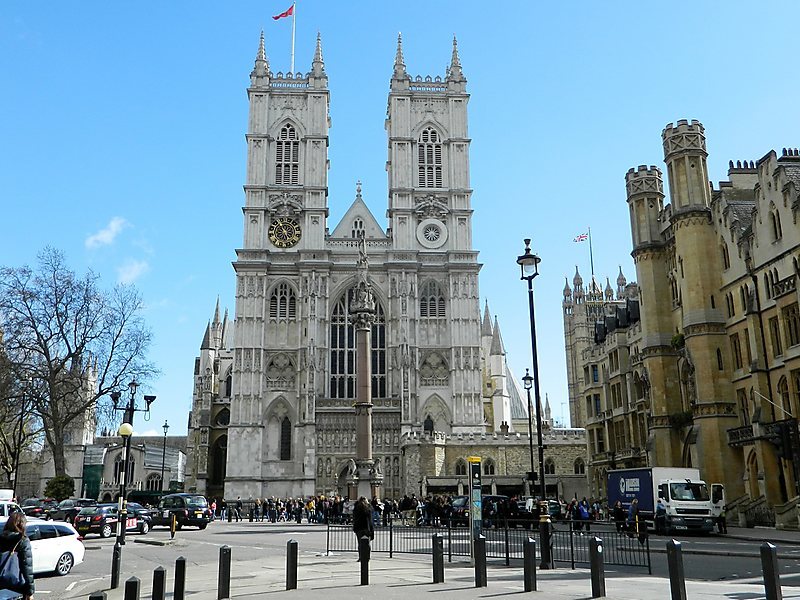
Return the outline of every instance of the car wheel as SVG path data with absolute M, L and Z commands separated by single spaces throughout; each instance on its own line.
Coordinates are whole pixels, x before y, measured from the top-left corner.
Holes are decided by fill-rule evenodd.
M 150 529 L 150 525 L 147 521 L 143 521 L 140 527 L 140 532 L 142 535 L 146 535 L 148 533 Z
M 55 571 L 58 575 L 63 576 L 67 575 L 71 570 L 74 564 L 74 560 L 72 554 L 67 552 L 61 555 L 58 560 Z
M 111 525 L 106 524 L 102 529 L 100 534 L 102 538 L 108 538 L 112 536 L 113 530 L 111 526 Z
M 207 522 L 206 524 L 205 522 L 198 525 L 198 526 L 200 530 L 204 530 L 207 526 Z

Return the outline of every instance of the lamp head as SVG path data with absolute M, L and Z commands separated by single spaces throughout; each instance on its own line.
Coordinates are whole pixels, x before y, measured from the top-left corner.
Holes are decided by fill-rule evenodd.
M 139 384 L 134 377 L 128 385 L 129 390 L 131 395 L 134 396 L 139 386 Z
M 133 427 L 130 423 L 124 422 L 119 426 L 118 433 L 122 438 L 127 438 L 131 436 L 133 432 Z
M 163 426 L 162 426 L 164 433 L 165 437 L 166 436 L 169 429 L 169 426 L 167 421 L 165 419 L 165 422 Z
M 518 256 L 516 263 L 520 266 L 521 272 L 521 279 L 526 280 L 531 280 L 538 275 L 538 266 L 541 260 L 537 255 L 532 253 L 530 247 L 530 239 L 524 239 L 525 247 L 524 254 Z
M 121 394 L 117 391 L 111 393 L 111 397 L 113 404 L 115 411 L 118 407 Z
M 144 395 L 144 399 L 146 404 L 146 409 L 149 410 L 151 404 L 155 401 L 156 397 L 155 395 Z
M 524 389 L 529 390 L 532 388 L 533 381 L 533 377 L 529 374 L 529 370 L 527 369 L 526 368 L 526 373 L 524 377 L 522 378 L 524 386 Z

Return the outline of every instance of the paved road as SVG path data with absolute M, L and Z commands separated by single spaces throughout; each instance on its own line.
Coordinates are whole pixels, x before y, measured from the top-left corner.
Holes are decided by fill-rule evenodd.
M 165 541 L 169 539 L 169 532 L 159 528 L 145 536 L 129 535 L 123 554 L 122 581 L 134 574 L 148 580 L 154 568 L 161 565 L 172 571 L 175 558 L 181 555 L 187 558 L 187 567 L 190 574 L 199 570 L 216 572 L 219 547 L 224 544 L 231 546 L 233 561 L 258 561 L 259 557 L 272 559 L 270 569 L 283 564 L 273 559 L 284 555 L 287 541 L 292 538 L 299 542 L 301 563 L 311 564 L 322 559 L 326 546 L 326 528 L 321 525 L 296 525 L 256 523 L 216 523 L 204 531 L 185 529 L 178 533 L 174 545 L 160 546 L 134 542 L 138 538 L 149 541 Z M 685 551 L 684 564 L 687 578 L 705 581 L 738 580 L 742 582 L 760 582 L 759 540 L 746 541 L 719 537 L 684 536 L 679 538 Z M 91 591 L 108 588 L 113 541 L 91 537 L 85 540 L 87 550 L 84 564 L 79 565 L 66 577 L 37 577 L 37 596 L 43 598 L 86 598 Z M 800 586 L 800 545 L 779 546 L 783 586 Z M 651 536 L 653 575 L 664 576 L 668 574 L 664 549 L 667 538 Z M 647 576 L 647 569 L 606 566 L 607 577 Z M 568 574 L 570 565 L 559 564 L 559 571 Z

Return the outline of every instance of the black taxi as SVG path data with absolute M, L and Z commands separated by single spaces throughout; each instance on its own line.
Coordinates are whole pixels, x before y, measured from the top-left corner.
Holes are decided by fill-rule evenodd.
M 93 533 L 97 533 L 104 539 L 116 534 L 119 520 L 119 509 L 117 504 L 99 504 L 99 505 L 83 508 L 74 519 L 74 528 L 83 536 Z M 126 531 L 137 531 L 145 535 L 150 529 L 150 518 L 145 509 L 133 503 L 128 503 L 128 509 Z

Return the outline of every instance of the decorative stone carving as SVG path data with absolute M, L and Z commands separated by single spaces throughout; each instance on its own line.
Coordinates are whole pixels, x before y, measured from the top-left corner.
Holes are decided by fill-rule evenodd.
M 269 209 L 275 216 L 288 217 L 295 217 L 299 215 L 302 210 L 302 196 L 299 194 L 290 194 L 288 191 L 281 194 L 271 194 L 269 197 Z
M 269 389 L 293 389 L 295 385 L 295 369 L 289 357 L 282 352 L 271 357 L 266 370 L 266 387 Z
M 422 386 L 447 386 L 449 382 L 449 371 L 447 363 L 440 353 L 436 352 L 431 352 L 424 358 L 420 367 L 420 382 Z

